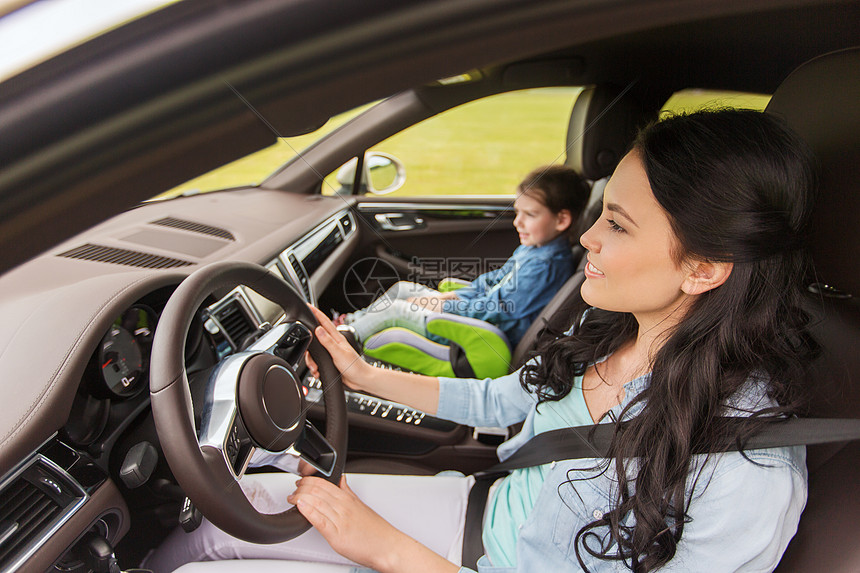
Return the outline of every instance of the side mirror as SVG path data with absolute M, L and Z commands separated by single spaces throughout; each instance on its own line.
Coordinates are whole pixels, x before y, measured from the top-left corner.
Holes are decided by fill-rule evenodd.
M 402 163 L 394 156 L 380 152 L 373 151 L 365 153 L 360 187 L 357 194 L 370 193 L 380 195 L 390 193 L 402 187 L 406 179 L 405 169 Z M 357 158 L 352 158 L 337 171 L 336 178 L 341 187 L 337 194 L 353 194 Z

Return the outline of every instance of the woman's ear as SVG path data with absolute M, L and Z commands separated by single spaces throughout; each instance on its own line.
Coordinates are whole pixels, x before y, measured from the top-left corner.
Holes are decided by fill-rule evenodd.
M 711 290 L 721 285 L 727 280 L 731 273 L 733 268 L 733 263 L 729 262 L 693 261 L 691 265 L 691 271 L 681 286 L 681 290 L 688 295 L 697 295 Z
M 571 213 L 568 209 L 563 209 L 556 214 L 556 222 L 555 229 L 559 232 L 563 232 L 571 226 L 573 219 Z

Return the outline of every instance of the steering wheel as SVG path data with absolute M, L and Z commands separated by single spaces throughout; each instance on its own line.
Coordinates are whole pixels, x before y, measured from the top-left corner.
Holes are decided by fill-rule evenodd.
M 311 527 L 295 507 L 277 514 L 261 514 L 251 505 L 238 484 L 253 451 L 259 447 L 271 452 L 297 454 L 322 471 L 330 482 L 339 483 L 345 460 L 347 433 L 346 405 L 340 376 L 326 351 L 311 333 L 318 324 L 304 300 L 282 280 L 259 265 L 239 262 L 219 262 L 195 271 L 180 284 L 166 305 L 156 330 L 151 359 L 150 386 L 152 407 L 158 436 L 168 463 L 183 490 L 203 515 L 219 528 L 236 537 L 253 543 L 274 543 L 292 539 Z M 186 337 L 195 314 L 210 292 L 229 290 L 242 283 L 281 306 L 287 315 L 284 321 L 267 332 L 246 350 L 225 358 L 209 374 L 200 429 L 196 428 L 184 356 Z M 306 405 L 297 370 L 307 349 L 319 367 L 326 415 L 325 437 L 305 419 Z

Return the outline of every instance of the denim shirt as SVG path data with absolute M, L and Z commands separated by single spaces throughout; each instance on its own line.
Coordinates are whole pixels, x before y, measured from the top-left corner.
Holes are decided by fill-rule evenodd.
M 546 244 L 538 247 L 520 245 L 502 267 L 479 276 L 468 286 L 456 291 L 458 299 L 443 301 L 443 311 L 492 323 L 504 332 L 513 346 L 517 344 L 540 312 L 573 273 L 575 268 L 570 245 L 566 237 L 563 235 Z
M 660 570 L 669 572 L 712 571 L 771 571 L 778 563 L 788 543 L 795 533 L 807 497 L 806 449 L 800 446 L 745 451 L 749 461 L 736 451 L 715 455 L 706 461 L 704 456 L 694 457 L 694 462 L 704 466 L 694 490 L 688 514 L 693 520 L 686 524 L 674 558 Z M 480 573 L 511 572 L 581 571 L 574 547 L 575 536 L 583 526 L 599 518 L 609 509 L 616 481 L 611 470 L 592 479 L 575 479 L 594 476 L 592 468 L 598 460 L 553 461 L 534 508 L 517 535 L 516 568 L 493 567 L 486 554 L 477 562 Z M 522 431 L 498 447 L 499 459 L 504 460 L 534 436 L 535 396 L 523 390 L 519 382 L 519 371 L 494 380 L 441 378 L 437 416 L 468 425 L 505 427 L 523 421 Z M 763 385 L 751 382 L 731 405 L 745 409 L 760 409 L 770 404 Z M 598 559 L 580 547 L 580 553 L 588 569 L 595 573 L 630 571 L 624 562 Z M 647 386 L 650 376 L 646 375 L 625 384 L 625 399 L 611 410 L 614 418 Z M 638 403 L 628 415 L 632 416 L 642 409 Z M 625 524 L 630 525 L 634 522 L 629 517 Z M 463 566 L 460 573 L 471 571 Z

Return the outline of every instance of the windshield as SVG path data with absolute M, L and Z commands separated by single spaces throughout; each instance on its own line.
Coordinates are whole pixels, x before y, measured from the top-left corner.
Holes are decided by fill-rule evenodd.
M 0 18 L 0 82 L 7 79 L 71 48 L 141 16 L 179 0 L 41 0 L 24 6 Z
M 307 147 L 325 135 L 339 127 L 378 102 L 372 102 L 333 117 L 320 128 L 308 134 L 278 139 L 273 145 L 224 165 L 178 186 L 153 198 L 153 200 L 163 200 L 185 195 L 190 195 L 210 191 L 257 185 L 290 160 L 301 153 Z

